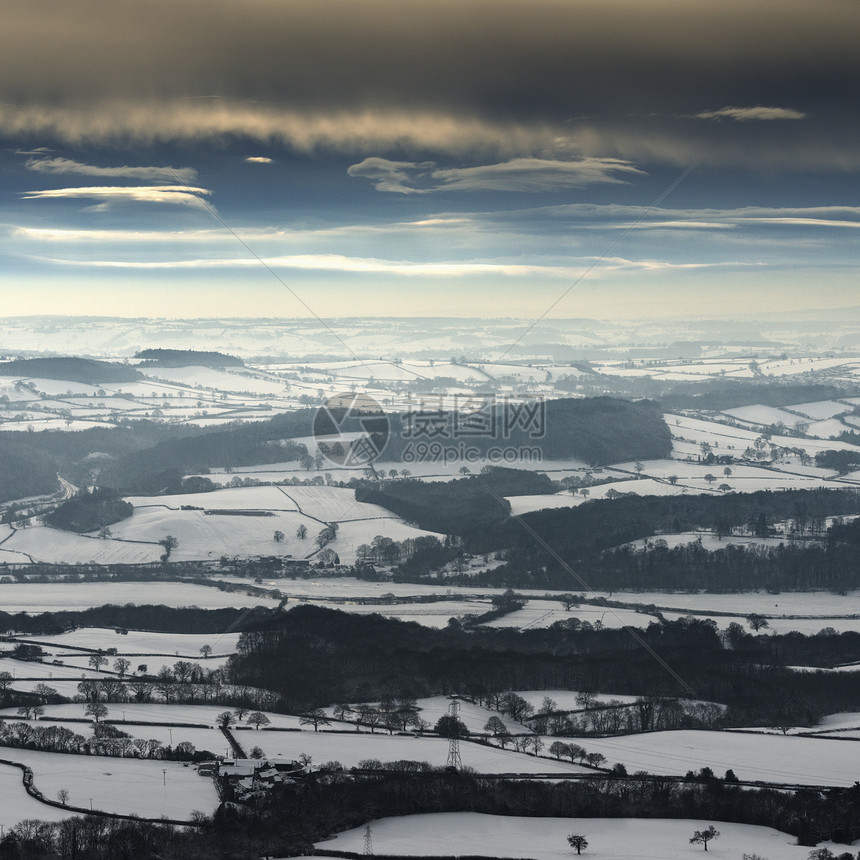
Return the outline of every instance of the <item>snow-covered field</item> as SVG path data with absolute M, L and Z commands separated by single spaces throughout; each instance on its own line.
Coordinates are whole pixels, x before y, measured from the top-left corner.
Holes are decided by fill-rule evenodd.
M 108 720 L 123 720 L 129 722 L 144 723 L 157 722 L 177 725 L 183 723 L 206 727 L 215 727 L 219 713 L 232 708 L 222 705 L 196 705 L 186 704 L 178 705 L 159 703 L 129 703 L 109 704 Z M 83 716 L 83 705 L 79 703 L 45 706 L 45 715 L 59 719 L 79 718 Z M 299 727 L 298 717 L 267 713 L 273 725 L 287 727 Z M 11 716 L 17 712 L 15 708 L 0 710 L 0 716 Z
M 78 583 L 0 583 L 0 605 L 8 613 L 25 612 L 32 613 L 74 611 L 110 604 L 163 605 L 174 607 L 196 606 L 207 609 L 241 607 L 259 605 L 271 607 L 278 605 L 278 600 L 262 597 L 252 597 L 239 593 L 222 592 L 216 588 L 181 582 L 82 582 Z
M 21 820 L 28 819 L 39 819 L 47 821 L 60 821 L 67 818 L 70 814 L 54 807 L 41 803 L 26 793 L 22 783 L 23 773 L 19 768 L 0 764 L 0 812 L 0 823 L 6 832 Z M 6 748 L 0 748 L 0 758 L 6 758 L 11 760 L 12 756 L 6 756 Z M 54 795 L 50 799 L 57 799 Z
M 207 751 L 214 756 L 232 757 L 233 753 L 222 732 L 214 727 L 207 728 L 179 726 L 144 725 L 128 721 L 117 723 L 117 728 L 129 735 L 131 740 L 157 740 L 163 747 L 174 746 L 183 742 L 191 742 L 197 751 L 203 752 Z M 66 728 L 90 741 L 93 737 L 92 722 L 78 720 L 83 716 L 84 705 L 77 705 L 78 712 L 75 716 L 79 719 L 64 721 L 51 719 L 50 726 Z M 113 720 L 121 719 L 120 705 L 109 706 L 108 719 Z M 23 721 L 11 716 L 8 720 L 10 725 L 16 722 L 28 722 L 32 725 L 34 721 Z M 0 747 L 0 758 L 3 758 L 4 747 Z M 43 720 L 41 726 L 47 724 Z M 253 744 L 248 744 L 249 750 Z
M 84 670 L 76 667 L 53 665 L 50 660 L 46 662 L 21 661 L 8 658 L 0 658 L 0 672 L 8 672 L 16 679 L 26 678 L 31 679 L 37 679 L 34 684 L 48 679 L 55 680 L 71 680 L 80 681 L 82 677 L 96 677 L 100 676 L 91 669 Z M 24 690 L 29 688 L 23 686 L 16 680 L 15 688 Z
M 103 564 L 138 564 L 157 562 L 164 549 L 153 541 L 149 543 L 131 543 L 115 540 L 102 540 L 92 536 L 85 536 L 40 525 L 34 525 L 26 529 L 16 529 L 13 535 L 0 546 L 0 559 L 13 563 L 42 562 L 48 563 L 85 564 L 93 562 Z M 164 537 L 167 532 L 162 531 L 156 540 Z
M 259 744 L 267 756 L 297 758 L 302 752 L 311 755 L 315 766 L 334 760 L 347 767 L 357 766 L 361 760 L 376 759 L 384 762 L 399 760 L 425 761 L 435 766 L 447 765 L 449 744 L 445 738 L 391 735 L 380 729 L 374 734 L 350 731 L 342 734 L 329 731 L 275 732 L 262 730 L 241 732 L 236 735 L 243 745 Z M 482 773 L 593 773 L 593 770 L 550 758 L 543 758 L 475 743 L 461 742 L 460 748 L 463 765 Z
M 610 766 L 617 762 L 623 763 L 629 772 L 644 770 L 650 773 L 682 776 L 689 770 L 697 771 L 709 766 L 717 776 L 723 776 L 727 769 L 732 769 L 740 780 L 809 785 L 852 786 L 857 779 L 860 750 L 852 742 L 793 736 L 763 735 L 756 733 L 682 730 L 650 733 L 608 738 L 585 738 L 581 744 L 590 752 L 602 753 Z M 548 745 L 555 738 L 543 738 Z
M 430 603 L 414 603 L 389 605 L 359 604 L 341 604 L 335 605 L 320 603 L 326 606 L 354 614 L 366 615 L 371 614 L 378 614 L 388 618 L 394 618 L 404 621 L 412 621 L 428 627 L 441 628 L 446 626 L 450 618 L 470 614 L 479 614 L 492 608 L 489 602 L 482 604 L 478 602 L 449 600 Z
M 60 646 L 73 646 L 91 649 L 100 649 L 117 648 L 119 654 L 162 654 L 196 658 L 201 657 L 200 648 L 209 645 L 214 656 L 234 653 L 239 633 L 215 634 L 189 634 L 144 632 L 131 630 L 126 634 L 117 634 L 113 628 L 80 628 L 59 635 L 26 637 L 28 642 L 41 643 L 49 643 Z
M 569 612 L 554 602 L 540 600 L 534 601 L 529 600 L 523 608 L 486 623 L 486 627 L 525 629 L 547 627 L 557 621 L 575 618 L 609 628 L 615 628 L 627 626 L 636 627 L 645 627 L 657 618 L 653 616 L 623 609 L 606 608 L 587 605 L 572 608 Z
M 193 766 L 184 766 L 178 762 L 52 753 L 5 747 L 0 749 L 0 757 L 23 763 L 33 769 L 35 786 L 47 797 L 55 799 L 59 790 L 65 788 L 69 793 L 69 804 L 94 809 L 151 818 L 165 817 L 187 820 L 195 809 L 211 815 L 219 801 L 213 779 L 200 777 Z
M 514 692 L 530 703 L 536 711 L 540 708 L 545 697 L 549 697 L 555 701 L 558 709 L 570 711 L 582 709 L 575 701 L 579 691 L 561 690 L 519 690 Z M 638 697 L 631 695 L 617 695 L 604 693 L 593 696 L 598 704 L 621 703 L 634 703 Z
M 791 616 L 831 616 L 842 617 L 860 613 L 860 592 L 852 591 L 842 595 L 826 592 L 790 592 L 775 594 L 764 592 L 749 592 L 737 594 L 715 594 L 680 592 L 673 593 L 616 591 L 596 593 L 600 596 L 627 604 L 652 604 L 681 612 L 702 612 L 715 611 L 744 616 L 757 612 L 768 617 Z
M 331 545 L 346 565 L 355 561 L 355 548 L 381 534 L 399 541 L 432 533 L 410 526 L 382 507 L 357 501 L 352 490 L 326 486 L 290 487 L 264 486 L 220 489 L 210 493 L 149 497 L 129 497 L 135 509 L 131 516 L 113 525 L 108 540 L 93 535 L 81 535 L 37 525 L 7 533 L 0 549 L 0 559 L 20 563 L 34 562 L 61 563 L 149 563 L 157 561 L 165 551 L 159 542 L 171 534 L 179 543 L 170 556 L 173 561 L 211 560 L 226 556 L 260 556 L 273 555 L 303 558 L 314 555 L 318 548 L 313 539 L 329 523 L 341 523 L 341 530 Z M 296 533 L 303 526 L 308 537 L 300 539 Z M 276 541 L 274 532 L 281 532 L 282 540 Z
M 709 855 L 734 860 L 754 855 L 771 860 L 806 860 L 810 852 L 809 847 L 799 846 L 791 835 L 767 827 L 694 819 L 561 818 L 499 816 L 462 812 L 399 816 L 374 821 L 370 824 L 374 852 L 378 854 L 419 857 L 423 855 L 467 855 L 503 858 L 569 858 L 575 855 L 567 841 L 568 834 L 574 833 L 586 836 L 589 845 L 582 856 L 613 860 L 684 860 L 702 854 L 701 848 L 688 842 L 694 832 L 715 825 L 721 836 L 710 843 Z M 365 827 L 359 827 L 317 844 L 320 851 L 327 848 L 360 853 L 364 851 Z M 820 843 L 839 853 L 847 847 L 829 843 Z

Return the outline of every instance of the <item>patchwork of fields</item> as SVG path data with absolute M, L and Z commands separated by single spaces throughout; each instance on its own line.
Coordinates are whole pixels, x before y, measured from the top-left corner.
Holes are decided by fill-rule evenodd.
M 356 563 L 359 547 L 379 536 L 399 542 L 436 533 L 420 528 L 334 484 L 364 475 L 361 469 L 287 461 L 246 467 L 216 466 L 203 475 L 221 488 L 210 492 L 126 496 L 134 511 L 103 534 L 60 531 L 32 518 L 0 525 L 0 558 L 18 576 L 37 563 L 73 565 L 156 565 L 165 554 L 164 539 L 175 538 L 168 560 L 208 562 L 211 586 L 182 581 L 100 582 L 0 581 L 0 609 L 9 613 L 61 612 L 117 604 L 240 609 L 304 602 L 443 628 L 453 620 L 487 612 L 504 589 L 362 581 L 311 568 L 307 579 L 243 578 L 222 572 L 220 559 L 280 558 L 314 565 L 324 544 L 344 566 Z M 753 379 L 747 359 L 715 358 L 653 367 L 606 359 L 587 370 L 557 362 L 473 363 L 445 360 L 283 362 L 221 370 L 201 367 L 143 368 L 144 379 L 110 387 L 36 378 L 0 378 L 0 430 L 112 428 L 126 418 L 215 427 L 263 419 L 315 403 L 332 393 L 374 383 L 373 394 L 393 410 L 414 405 L 415 385 L 424 385 L 442 406 L 487 387 L 511 399 L 560 396 L 554 380 L 654 380 Z M 860 451 L 852 442 L 830 438 L 860 426 L 860 398 L 845 397 L 773 406 L 754 404 L 720 410 L 676 410 L 665 414 L 673 449 L 666 459 L 616 462 L 599 469 L 574 459 L 513 464 L 569 482 L 555 493 L 509 497 L 513 516 L 549 508 L 572 507 L 621 494 L 674 496 L 829 488 L 860 488 L 860 471 L 843 473 L 813 465 L 815 454 L 825 450 Z M 733 771 L 741 780 L 848 787 L 857 781 L 854 741 L 860 737 L 860 718 L 848 712 L 827 717 L 820 726 L 726 732 L 689 730 L 583 739 L 585 748 L 628 770 L 681 777 L 689 770 Z M 588 600 L 568 609 L 542 589 L 521 589 L 524 606 L 486 623 L 487 628 L 537 630 L 575 618 L 596 628 L 644 628 L 662 618 L 712 618 L 721 630 L 761 613 L 774 633 L 860 632 L 857 594 L 616 592 L 585 594 Z M 704 823 L 681 821 L 510 819 L 463 814 L 373 822 L 375 850 L 406 855 L 424 853 L 432 836 L 435 851 L 513 856 L 570 856 L 565 840 L 572 827 L 587 830 L 594 856 L 627 858 L 634 835 L 642 857 L 689 857 L 688 834 Z M 19 637 L 17 641 L 44 648 L 42 662 L 0 657 L 10 691 L 30 694 L 46 683 L 67 699 L 81 698 L 80 682 L 119 678 L 113 659 L 128 658 L 130 676 L 154 676 L 182 660 L 209 672 L 222 669 L 239 643 L 239 633 L 175 634 L 88 627 L 50 636 Z M 188 819 L 196 809 L 210 814 L 219 802 L 213 782 L 188 765 L 171 761 L 75 755 L 5 747 L 0 756 L 32 767 L 36 786 L 50 799 L 66 789 L 71 805 L 144 817 Z M 354 767 L 370 761 L 425 761 L 440 767 L 448 762 L 449 741 L 431 734 L 370 732 L 343 721 L 312 731 L 299 715 L 265 712 L 270 724 L 258 731 L 240 719 L 233 735 L 247 749 L 258 745 L 267 756 Z M 169 703 L 109 702 L 107 717 L 132 735 L 170 747 L 185 741 L 219 756 L 232 754 L 217 724 L 225 706 Z M 541 756 L 463 741 L 462 763 L 478 772 L 554 776 L 594 774 L 596 770 L 556 759 L 546 752 L 555 738 L 544 736 Z M 722 839 L 711 849 L 721 856 L 739 858 L 751 851 L 799 860 L 808 854 L 778 831 L 721 823 Z M 811 372 L 860 385 L 860 360 L 807 358 L 762 360 L 755 373 L 782 378 Z M 26 817 L 58 820 L 64 814 L 24 794 L 18 769 L 0 765 L 1 823 L 8 826 Z M 790 523 L 776 523 L 770 537 L 689 532 L 661 535 L 670 547 L 699 540 L 706 550 L 731 544 L 775 546 L 787 539 Z M 453 480 L 463 475 L 461 462 L 383 463 L 385 479 Z M 44 714 L 25 722 L 91 732 L 82 701 L 46 706 Z M 512 735 L 529 735 L 529 725 L 465 701 L 459 714 L 470 733 L 484 733 L 487 720 L 496 716 Z M 536 709 L 546 695 L 562 710 L 577 710 L 575 690 L 520 690 Z M 420 715 L 432 728 L 451 703 L 439 696 L 418 700 Z M 350 831 L 329 845 L 344 850 L 361 850 L 362 831 Z M 474 558 L 463 571 L 479 573 L 503 561 Z M 636 700 L 599 691 L 596 705 Z M 94 671 L 89 658 L 110 649 L 109 664 Z M 23 719 L 15 707 L 0 713 L 9 724 Z M 300 438 L 312 458 L 318 449 L 311 435 Z M 708 455 L 731 458 L 731 466 L 708 462 Z M 489 463 L 479 460 L 467 466 L 471 475 Z M 333 524 L 337 533 L 317 540 Z

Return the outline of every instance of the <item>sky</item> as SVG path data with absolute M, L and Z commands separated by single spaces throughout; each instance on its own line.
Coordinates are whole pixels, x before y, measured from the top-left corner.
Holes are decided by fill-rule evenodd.
M 0 263 L 1 315 L 70 314 L 141 317 L 235 317 L 462 316 L 526 318 L 718 316 L 856 306 L 860 234 L 860 4 L 853 0 L 516 0 L 75 0 L 5 0 L 0 42 Z

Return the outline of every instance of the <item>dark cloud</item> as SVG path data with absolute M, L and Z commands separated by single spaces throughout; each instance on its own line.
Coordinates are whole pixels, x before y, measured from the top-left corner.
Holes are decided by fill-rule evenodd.
M 812 128 L 798 138 L 799 147 L 854 145 L 860 71 L 860 5 L 852 0 L 786 0 L 777 4 L 760 0 L 728 0 L 715 4 L 673 0 L 536 0 L 528 5 L 510 0 L 363 0 L 253 0 L 240 4 L 232 0 L 78 0 L 74 5 L 50 0 L 6 0 L 0 45 L 5 71 L 0 86 L 0 131 L 52 131 L 71 138 L 77 116 L 79 132 L 135 136 L 157 133 L 160 115 L 168 125 L 185 100 L 189 110 L 185 125 L 174 119 L 173 135 L 187 134 L 194 120 L 204 135 L 239 131 L 245 122 L 255 136 L 280 136 L 292 143 L 290 124 L 325 124 L 326 118 L 345 112 L 354 117 L 453 117 L 455 121 L 550 127 L 551 132 L 523 142 L 519 153 L 551 158 L 552 142 L 565 125 L 574 139 L 583 132 L 580 116 L 589 115 L 585 131 L 600 137 L 623 139 L 632 117 L 722 115 L 736 119 L 753 118 L 723 111 L 767 110 L 760 105 L 807 115 Z M 690 139 L 690 130 L 672 125 L 666 145 Z M 424 128 L 398 138 L 412 148 L 421 146 Z M 350 132 L 369 146 L 381 133 L 357 128 Z M 580 154 L 598 154 L 580 146 Z

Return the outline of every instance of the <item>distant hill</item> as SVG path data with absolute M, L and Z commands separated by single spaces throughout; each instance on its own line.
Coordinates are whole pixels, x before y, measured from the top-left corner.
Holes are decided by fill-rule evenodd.
M 491 409 L 474 414 L 489 428 L 488 432 L 456 437 L 455 422 L 464 423 L 470 421 L 467 413 L 457 417 L 450 413 L 440 413 L 438 417 L 446 423 L 447 436 L 424 437 L 424 441 L 436 442 L 454 447 L 462 441 L 475 451 L 485 455 L 492 449 L 512 449 L 539 448 L 543 460 L 561 460 L 576 459 L 596 465 L 639 459 L 658 459 L 668 456 L 671 450 L 671 435 L 656 404 L 650 401 L 631 401 L 607 397 L 551 400 L 529 404 L 501 403 Z M 383 459 L 392 462 L 409 461 L 409 445 L 416 447 L 408 428 L 398 415 L 389 415 L 391 431 Z
M 32 377 L 99 385 L 134 381 L 142 378 L 142 374 L 133 368 L 126 365 L 71 356 L 21 359 L 0 363 L 0 376 L 15 376 Z
M 856 388 L 815 383 L 802 384 L 792 383 L 721 382 L 708 381 L 683 388 L 660 398 L 660 402 L 666 411 L 674 411 L 680 409 L 693 409 L 717 411 L 759 404 L 776 408 L 817 401 L 837 399 L 858 395 L 860 391 Z
M 245 466 L 296 460 L 307 451 L 305 446 L 283 441 L 291 438 L 311 435 L 314 410 L 301 410 L 277 416 L 269 420 L 230 428 L 196 433 L 192 436 L 185 435 L 181 438 L 168 438 L 151 447 L 131 452 L 105 465 L 99 482 L 130 492 L 151 493 L 175 486 L 184 475 L 214 466 Z
M 136 353 L 134 357 L 142 360 L 142 365 L 147 366 L 173 367 L 202 366 L 214 368 L 233 367 L 243 367 L 244 363 L 240 358 L 213 351 L 204 351 L 169 349 L 145 349 Z
M 0 437 L 0 501 L 5 501 L 39 495 L 49 494 L 57 490 L 59 486 L 54 461 L 48 454 L 24 443 Z

